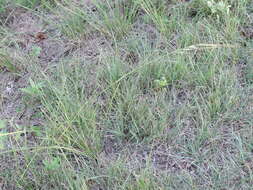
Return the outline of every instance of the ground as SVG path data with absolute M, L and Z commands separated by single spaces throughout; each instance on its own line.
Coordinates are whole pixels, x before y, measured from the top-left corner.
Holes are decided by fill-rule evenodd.
M 253 2 L 249 0 L 192 0 L 188 1 L 168 0 L 105 0 L 101 1 L 91 0 L 0 0 L 0 167 L 0 190 L 61 189 L 105 190 L 118 189 L 136 190 L 165 189 L 252 189 L 253 184 L 253 37 Z

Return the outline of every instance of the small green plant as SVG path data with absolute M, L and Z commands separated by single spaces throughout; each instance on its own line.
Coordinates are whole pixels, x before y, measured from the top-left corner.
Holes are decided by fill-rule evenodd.
M 30 86 L 26 87 L 27 88 L 22 88 L 21 91 L 28 95 L 32 96 L 33 97 L 37 97 L 42 95 L 43 94 L 42 89 L 44 87 L 44 83 L 43 82 L 37 83 L 36 83 L 30 78 L 29 80 Z
M 154 80 L 154 82 L 155 88 L 156 88 L 160 89 L 165 87 L 169 85 L 169 83 L 165 77 L 160 78 L 162 79 L 158 79 Z
M 42 48 L 38 46 L 33 46 L 31 51 L 30 54 L 32 57 L 38 57 L 40 54 L 42 50 Z
M 59 157 L 52 157 L 51 159 L 47 160 L 43 160 L 43 163 L 46 170 L 53 171 L 59 169 L 61 166 L 61 158 Z

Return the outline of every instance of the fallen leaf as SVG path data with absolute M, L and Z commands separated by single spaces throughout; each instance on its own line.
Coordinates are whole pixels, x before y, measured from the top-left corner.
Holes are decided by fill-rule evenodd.
M 42 41 L 43 40 L 47 39 L 47 37 L 45 33 L 43 32 L 38 32 L 35 36 L 35 41 L 38 42 Z

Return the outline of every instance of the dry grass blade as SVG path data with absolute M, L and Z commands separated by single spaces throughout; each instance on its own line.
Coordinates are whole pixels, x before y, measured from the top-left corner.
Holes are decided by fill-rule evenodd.
M 199 50 L 213 49 L 222 48 L 237 48 L 241 47 L 237 44 L 234 45 L 230 44 L 194 44 L 196 45 L 192 45 L 187 47 L 180 50 L 178 51 L 184 51 Z

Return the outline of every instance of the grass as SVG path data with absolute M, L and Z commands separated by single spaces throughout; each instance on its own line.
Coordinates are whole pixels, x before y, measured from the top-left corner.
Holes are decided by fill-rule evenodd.
M 193 0 L 188 2 L 155 0 L 95 1 L 22 1 L 0 1 L 1 18 L 0 63 L 0 112 L 0 189 L 104 189 L 140 190 L 161 189 L 251 189 L 253 181 L 252 174 L 253 169 L 252 146 L 253 106 L 252 101 L 253 77 L 252 32 L 252 2 L 248 0 L 231 0 L 215 1 Z M 46 37 L 40 41 L 34 40 L 37 30 L 28 28 L 21 32 L 14 28 L 15 23 L 22 22 L 23 15 L 29 15 L 38 22 L 42 21 Z M 51 42 L 64 45 L 49 50 Z M 8 10 L 9 6 L 19 11 L 16 16 Z

